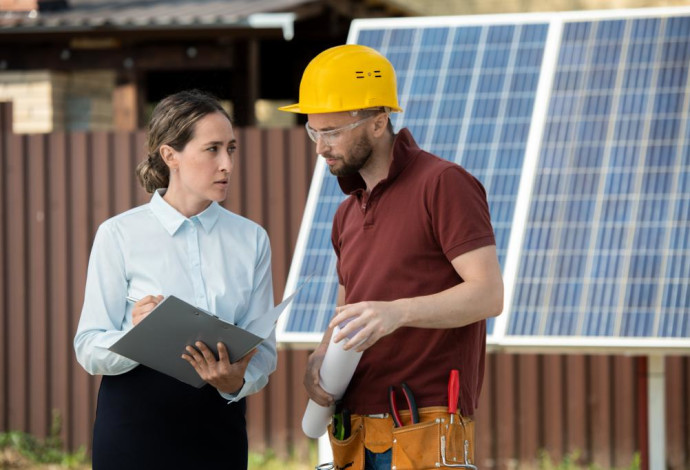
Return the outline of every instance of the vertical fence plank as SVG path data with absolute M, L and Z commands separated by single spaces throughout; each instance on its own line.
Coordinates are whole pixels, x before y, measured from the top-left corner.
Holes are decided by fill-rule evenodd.
M 243 191 L 241 207 L 241 214 L 266 228 L 265 211 L 265 187 L 263 171 L 264 149 L 263 143 L 261 140 L 261 131 L 258 129 L 249 128 L 244 130 L 243 135 L 244 146 L 240 147 L 241 151 L 242 168 L 241 177 Z
M 268 435 L 270 431 L 267 430 L 269 421 L 269 415 L 267 412 L 267 396 L 266 387 L 257 393 L 252 395 L 247 398 L 247 430 L 250 449 L 260 453 L 265 452 L 268 448 Z M 273 380 L 271 376 L 269 383 Z
M 565 451 L 568 453 L 579 452 L 583 460 L 588 460 L 588 442 L 587 433 L 589 416 L 587 406 L 588 397 L 587 390 L 586 360 L 584 356 L 578 355 L 566 356 L 564 365 L 565 375 L 564 381 L 566 390 L 565 395 L 565 433 L 567 437 Z M 554 431 L 553 427 L 544 428 L 544 433 L 547 435 Z
M 665 396 L 666 404 L 666 425 L 667 447 L 667 462 L 670 469 L 677 470 L 684 469 L 684 465 L 690 464 L 688 457 L 685 453 L 685 443 L 687 446 L 687 441 L 682 439 L 686 432 L 687 423 L 683 414 L 673 411 L 683 409 L 683 400 L 687 400 L 687 390 L 684 390 L 684 384 L 685 378 L 683 372 L 683 365 L 682 358 L 678 357 L 667 357 L 665 361 L 666 392 Z
M 309 352 L 304 350 L 289 350 L 288 359 L 292 361 L 290 369 L 289 367 L 287 389 L 291 396 L 288 402 L 288 406 L 291 412 L 291 416 L 289 424 L 290 440 L 290 446 L 294 457 L 300 461 L 305 462 L 309 460 L 309 439 L 303 434 L 301 424 L 304 411 L 308 401 L 308 396 L 303 385 L 303 375 L 307 365 Z
M 270 385 L 266 388 L 269 399 L 270 423 L 267 435 L 269 446 L 276 455 L 282 458 L 286 458 L 288 454 L 289 427 L 288 423 L 287 390 L 286 390 L 289 379 L 287 375 L 288 370 L 287 363 L 287 351 L 283 350 L 278 350 L 278 362 L 280 366 L 271 376 Z
M 28 253 L 28 326 L 28 357 L 29 427 L 29 432 L 44 438 L 49 432 L 50 414 L 48 407 L 47 379 L 48 375 L 48 342 L 46 313 L 47 309 L 47 277 L 46 260 L 48 259 L 46 247 L 47 234 L 46 229 L 46 188 L 47 184 L 46 171 L 46 148 L 43 134 L 29 137 L 27 157 L 28 173 L 31 182 L 27 191 L 28 201 L 27 225 L 29 246 Z
M 682 395 L 683 399 L 683 406 L 682 410 L 674 410 L 674 412 L 684 415 L 685 419 L 684 420 L 685 424 L 681 440 L 684 444 L 684 448 L 685 462 L 690 462 L 690 357 L 683 357 L 683 391 Z
M 634 365 L 634 358 L 617 356 L 612 359 L 612 393 L 613 401 L 612 405 L 613 413 L 612 451 L 613 467 L 629 467 L 632 463 L 634 454 L 637 450 L 636 443 L 636 413 L 630 413 L 630 409 L 634 411 L 636 402 Z
M 112 161 L 111 167 L 112 171 L 111 179 L 113 184 L 113 214 L 118 214 L 123 212 L 136 206 L 136 193 L 137 179 L 135 173 L 136 164 L 134 156 L 135 134 L 128 132 L 118 132 L 113 135 L 113 148 L 111 157 Z
M 501 353 L 496 356 L 496 373 L 495 377 L 496 399 L 495 407 L 497 416 L 495 434 L 497 442 L 497 456 L 496 461 L 499 468 L 510 468 L 515 465 L 516 449 L 516 410 L 515 369 L 514 362 L 515 356 Z
M 28 429 L 27 417 L 29 404 L 27 400 L 28 394 L 27 385 L 28 379 L 25 359 L 27 355 L 27 305 L 26 301 L 28 284 L 27 273 L 26 219 L 27 215 L 26 198 L 25 139 L 19 136 L 11 135 L 8 140 L 7 178 L 8 198 L 8 220 L 11 221 L 7 229 L 8 254 L 7 261 L 9 275 L 7 279 L 8 292 L 7 317 L 8 339 L 7 337 L 9 364 L 8 371 L 10 379 L 8 383 L 8 424 L 10 429 Z
M 50 289 L 48 307 L 50 354 L 49 364 L 50 378 L 50 408 L 58 412 L 62 422 L 61 437 L 64 443 L 69 441 L 68 430 L 72 428 L 70 417 L 67 413 L 70 408 L 70 398 L 71 368 L 73 353 L 69 316 L 69 272 L 71 263 L 68 236 L 71 228 L 69 224 L 68 171 L 67 140 L 64 133 L 55 133 L 50 135 L 49 146 L 51 150 L 48 162 L 50 208 L 48 218 L 50 233 L 48 249 Z
M 489 469 L 496 468 L 495 437 L 494 431 L 496 418 L 495 405 L 496 402 L 494 380 L 495 374 L 495 365 L 497 353 L 488 353 L 485 359 L 485 369 L 483 385 L 477 409 L 475 413 L 475 463 L 480 468 L 485 468 Z
M 270 237 L 272 249 L 272 270 L 274 279 L 287 279 L 287 274 L 289 267 L 289 239 L 288 235 L 287 214 L 289 207 L 286 186 L 287 149 L 286 133 L 279 129 L 262 130 L 263 139 L 266 143 L 265 150 L 266 157 L 263 171 L 266 175 L 266 187 L 262 190 L 267 196 L 267 211 L 268 221 L 267 228 Z M 274 285 L 275 298 L 278 303 L 282 297 L 284 285 Z
M 9 153 L 8 139 L 10 135 L 7 127 L 11 128 L 11 114 L 8 125 L 7 118 L 8 108 L 11 113 L 11 105 L 7 103 L 0 103 L 0 307 L 2 314 L 0 318 L 0 429 L 9 429 L 8 414 L 9 398 L 8 393 L 9 371 L 8 367 L 9 355 L 9 332 L 7 323 L 9 307 L 8 299 L 9 261 L 8 257 L 9 245 L 7 238 L 7 232 L 10 220 L 8 213 L 9 180 L 7 172 Z
M 539 412 L 541 400 L 538 367 L 538 356 L 531 354 L 517 356 L 518 400 L 516 409 L 517 417 L 517 424 L 518 458 L 521 463 L 528 465 L 536 465 L 540 445 L 539 438 Z
M 70 332 L 74 334 L 79 320 L 83 299 L 88 257 L 92 240 L 91 233 L 91 223 L 88 205 L 91 195 L 91 188 L 89 156 L 90 149 L 89 145 L 90 137 L 84 133 L 75 133 L 71 135 L 70 150 L 70 237 L 71 271 L 70 276 L 72 280 L 70 296 Z M 71 409 L 72 429 L 71 442 L 73 446 L 86 445 L 90 442 L 92 422 L 91 418 L 93 407 L 90 376 L 78 365 L 72 353 L 72 367 L 74 371 L 72 378 Z
M 590 367 L 589 374 L 589 415 L 591 419 L 590 435 L 591 439 L 591 462 L 608 469 L 612 464 L 612 457 L 611 453 L 612 445 L 612 426 L 611 417 L 612 413 L 611 394 L 611 361 L 609 356 L 589 356 Z
M 546 355 L 541 358 L 542 370 L 542 391 L 543 400 L 540 411 L 542 424 L 542 429 L 547 430 L 543 432 L 543 448 L 553 460 L 558 461 L 562 460 L 565 444 L 565 438 L 563 433 L 564 413 L 564 397 L 568 394 L 568 390 L 564 390 L 564 385 L 562 379 L 563 357 L 558 355 Z

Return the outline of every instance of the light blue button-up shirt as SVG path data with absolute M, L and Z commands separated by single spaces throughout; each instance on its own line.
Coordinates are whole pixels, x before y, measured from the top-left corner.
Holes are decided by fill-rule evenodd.
M 265 230 L 258 225 L 213 203 L 204 212 L 187 219 L 163 199 L 164 190 L 157 190 L 149 203 L 118 215 L 102 223 L 95 236 L 88 267 L 84 303 L 74 343 L 77 359 L 89 374 L 118 375 L 133 369 L 139 364 L 107 349 L 132 328 L 132 304 L 125 297 L 141 298 L 147 295 L 174 295 L 227 321 L 243 327 L 272 308 L 273 302 L 270 244 Z M 276 366 L 275 331 L 258 348 L 258 353 L 251 359 L 245 374 L 245 384 L 237 394 L 220 394 L 229 400 L 236 401 L 263 388 Z

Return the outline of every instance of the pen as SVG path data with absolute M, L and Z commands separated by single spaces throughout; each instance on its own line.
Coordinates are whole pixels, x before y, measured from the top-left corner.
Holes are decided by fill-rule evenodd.
M 131 296 L 127 296 L 126 299 L 131 302 L 134 303 L 135 303 L 139 302 L 140 299 L 135 298 Z

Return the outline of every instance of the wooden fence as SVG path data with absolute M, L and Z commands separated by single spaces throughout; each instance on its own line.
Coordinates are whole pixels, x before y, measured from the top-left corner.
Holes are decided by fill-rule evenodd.
M 133 171 L 143 153 L 144 133 L 58 133 L 42 135 L 12 135 L 9 106 L 3 104 L 0 108 L 0 328 L 0 431 L 23 430 L 42 437 L 49 434 L 54 412 L 62 418 L 62 437 L 68 449 L 89 445 L 99 379 L 86 374 L 76 362 L 71 344 L 81 308 L 90 245 L 98 224 L 110 216 L 147 201 L 149 196 L 136 186 Z M 512 355 L 495 353 L 488 356 L 485 384 L 477 417 L 477 457 L 480 468 L 531 468 L 543 448 L 556 460 L 578 450 L 582 460 L 608 468 L 629 466 L 635 452 L 646 447 L 645 392 L 646 363 L 644 358 L 564 355 Z M 226 207 L 266 227 L 272 243 L 276 301 L 281 298 L 297 236 L 316 158 L 303 129 L 265 130 L 236 129 L 240 150 Z M 301 383 L 309 352 L 283 345 L 279 353 L 279 365 L 267 388 L 248 399 L 248 426 L 251 449 L 258 451 L 270 449 L 279 455 L 291 454 L 307 460 L 309 443 L 299 428 L 306 399 Z M 670 357 L 666 359 L 667 447 L 668 469 L 690 469 L 690 358 Z

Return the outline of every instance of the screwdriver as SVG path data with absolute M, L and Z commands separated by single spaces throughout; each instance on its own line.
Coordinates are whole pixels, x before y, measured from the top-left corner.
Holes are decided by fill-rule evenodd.
M 459 395 L 459 370 L 453 368 L 450 373 L 448 385 L 448 411 L 450 415 L 450 422 L 452 425 L 454 418 L 455 412 L 456 414 Z

